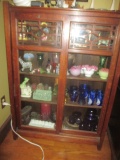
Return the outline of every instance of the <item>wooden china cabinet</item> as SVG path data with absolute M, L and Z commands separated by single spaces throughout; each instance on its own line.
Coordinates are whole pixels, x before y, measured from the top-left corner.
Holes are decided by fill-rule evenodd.
M 112 85 L 114 77 L 119 50 L 120 32 L 120 17 L 119 12 L 111 11 L 92 10 L 52 8 L 30 7 L 18 7 L 10 5 L 8 2 L 3 2 L 4 10 L 5 33 L 6 41 L 6 47 L 8 68 L 9 84 L 13 125 L 15 130 L 19 133 L 23 135 L 31 136 L 57 140 L 81 143 L 81 142 L 86 143 L 97 144 L 99 150 L 102 146 L 112 106 L 110 106 L 109 102 L 112 98 L 111 93 Z M 85 74 L 85 69 L 90 71 L 91 67 L 100 69 L 101 68 L 108 68 L 109 70 L 108 78 L 104 79 L 100 77 L 98 71 L 95 70 L 93 75 L 90 77 Z M 71 74 L 71 67 L 73 71 L 78 67 L 81 71 L 80 75 L 76 76 Z M 114 84 L 115 87 L 118 84 Z

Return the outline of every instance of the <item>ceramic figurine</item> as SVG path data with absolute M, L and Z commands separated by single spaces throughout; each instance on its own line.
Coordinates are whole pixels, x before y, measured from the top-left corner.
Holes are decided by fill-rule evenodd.
M 26 85 L 29 80 L 29 78 L 25 78 L 23 82 L 20 84 L 21 92 L 21 97 L 23 97 L 30 98 L 32 94 L 32 90 L 30 86 L 28 85 Z
M 49 58 L 46 66 L 46 69 L 47 73 L 51 73 L 52 69 L 52 66 Z
M 67 2 L 63 1 L 63 8 L 68 8 L 70 6 L 67 4 L 65 3 Z
M 76 0 L 73 0 L 71 7 L 73 7 L 73 9 L 76 5 Z
M 63 7 L 63 0 L 56 0 L 56 6 L 59 7 Z
M 30 71 L 32 71 L 32 63 L 31 62 L 27 62 L 23 61 L 19 56 L 19 61 L 22 67 L 21 71 L 22 70 L 23 71 L 28 68 L 29 68 Z

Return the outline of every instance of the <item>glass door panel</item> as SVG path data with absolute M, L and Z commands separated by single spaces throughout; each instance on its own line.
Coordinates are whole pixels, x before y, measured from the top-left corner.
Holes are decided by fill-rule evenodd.
M 116 33 L 117 27 L 113 25 L 107 25 L 109 26 L 104 25 L 90 24 L 74 22 L 71 22 L 70 29 L 70 35 L 69 48 L 84 49 L 103 50 L 107 50 L 111 51 L 113 47 L 115 35 Z
M 33 51 L 26 51 L 20 50 L 18 55 L 19 67 L 20 88 L 20 93 L 21 99 L 20 97 L 21 103 L 21 123 L 22 125 L 26 125 L 45 128 L 54 129 L 55 129 L 56 117 L 55 117 L 57 110 L 57 103 L 58 89 L 59 81 L 60 61 L 60 53 L 41 52 Z
M 68 56 L 68 62 L 67 79 L 65 96 L 64 113 L 64 118 L 62 128 L 64 130 L 82 130 L 86 131 L 97 132 L 97 129 L 99 121 L 100 114 L 102 113 L 101 110 L 106 104 L 104 102 L 104 98 L 106 93 L 106 86 L 109 74 L 109 69 L 111 58 L 107 56 L 102 56 L 88 55 L 83 53 L 81 54 L 69 53 Z M 103 71 L 104 72 L 102 76 L 101 77 L 100 71 Z
M 97 132 L 98 123 L 100 111 L 100 109 L 94 108 L 87 108 L 75 107 L 74 105 L 72 106 L 65 106 L 64 112 L 64 116 L 63 127 L 62 125 L 64 131 L 65 130 L 69 130 L 82 131 L 86 131 Z
M 18 20 L 17 30 L 18 38 L 18 44 L 21 45 L 31 45 L 48 46 L 53 46 L 59 48 L 61 48 L 62 40 L 62 22 L 56 21 L 58 22 L 52 21 L 34 21 L 22 20 Z

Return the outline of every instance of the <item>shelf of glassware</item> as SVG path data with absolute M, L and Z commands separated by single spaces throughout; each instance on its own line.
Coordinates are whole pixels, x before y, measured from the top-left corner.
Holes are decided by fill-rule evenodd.
M 21 99 L 20 97 L 21 103 L 21 118 L 22 126 L 27 126 L 31 127 L 32 126 L 36 128 L 50 129 L 55 130 L 55 121 L 54 117 L 56 116 L 57 109 L 57 102 L 58 86 L 59 80 L 58 82 L 59 76 L 59 70 L 60 64 L 59 66 L 60 53 L 38 52 L 40 53 L 33 51 L 22 51 L 22 49 L 19 53 L 19 71 L 20 85 L 20 89 Z M 54 114 L 55 116 L 53 116 L 53 112 Z

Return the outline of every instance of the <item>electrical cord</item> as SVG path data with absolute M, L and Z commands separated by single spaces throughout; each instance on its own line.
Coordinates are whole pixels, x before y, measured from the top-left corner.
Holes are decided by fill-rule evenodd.
M 12 124 L 12 118 L 11 120 L 11 128 L 14 133 L 20 138 L 30 144 L 36 146 L 40 148 L 42 152 L 42 160 L 44 160 L 44 152 L 43 148 L 39 145 L 28 140 L 24 138 L 15 131 Z M 2 105 L 7 106 L 11 106 L 9 103 L 5 102 L 3 102 Z
M 43 148 L 39 145 L 28 140 L 24 138 L 15 131 L 12 124 L 12 118 L 11 120 L 11 128 L 14 133 L 20 138 L 30 144 L 36 146 L 40 148 L 42 152 L 42 160 L 44 160 L 44 152 Z

